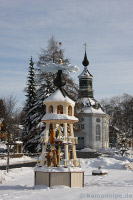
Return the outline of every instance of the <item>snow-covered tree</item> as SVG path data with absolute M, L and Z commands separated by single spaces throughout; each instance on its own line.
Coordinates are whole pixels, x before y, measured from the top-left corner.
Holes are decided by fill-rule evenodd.
M 34 63 L 31 56 L 31 58 L 29 67 L 28 82 L 27 80 L 26 96 L 27 98 L 25 103 L 24 112 L 24 128 L 23 133 L 24 143 L 24 147 L 25 151 L 34 152 L 35 149 L 33 144 L 32 143 L 32 139 L 34 136 L 36 132 L 36 128 L 37 124 L 35 119 L 36 117 L 36 112 L 35 105 L 37 98 L 36 85 L 35 80 L 35 76 Z
M 120 149 L 122 155 L 124 155 L 127 151 L 129 146 L 130 148 L 133 144 L 133 98 L 132 96 L 127 94 L 123 94 L 122 96 L 117 96 L 107 99 L 102 100 L 101 103 L 103 107 L 107 114 L 109 114 L 111 118 L 110 121 L 111 128 L 113 128 L 112 130 L 117 128 L 118 136 L 115 138 L 116 140 L 117 145 Z M 113 133 L 109 134 L 112 136 Z
M 59 59 L 61 59 L 63 63 L 67 65 L 71 63 L 70 62 L 69 59 L 64 58 L 64 51 L 61 47 L 61 42 L 56 41 L 54 37 L 53 35 L 48 41 L 48 45 L 45 51 L 43 48 L 42 51 L 40 55 L 39 56 L 39 60 L 37 63 L 37 72 L 38 70 L 37 77 L 37 83 L 39 87 L 38 93 L 39 91 L 39 96 L 42 92 L 43 97 L 46 98 L 43 94 L 44 90 L 46 90 L 46 94 L 50 94 L 54 92 L 56 88 L 53 83 L 53 79 L 55 78 L 56 74 L 48 73 L 43 73 L 40 69 L 41 66 L 46 64 L 50 62 L 57 63 L 59 62 Z M 76 100 L 78 97 L 78 88 L 77 84 L 75 84 L 70 74 L 64 74 L 64 77 L 66 81 L 65 89 L 67 90 L 70 95 L 70 96 Z
M 119 150 L 121 156 L 125 156 L 123 155 L 128 156 L 129 155 L 128 151 L 129 149 L 128 144 L 130 140 L 129 134 L 125 132 L 120 132 L 117 138 L 117 142 Z

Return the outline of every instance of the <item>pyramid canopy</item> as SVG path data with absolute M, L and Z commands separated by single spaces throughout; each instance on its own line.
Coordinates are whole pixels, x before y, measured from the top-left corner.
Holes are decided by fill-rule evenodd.
M 65 90 L 58 88 L 54 93 L 44 100 L 44 103 L 53 102 L 67 102 L 67 103 L 75 105 L 75 102 L 67 96 L 66 92 L 65 91 Z

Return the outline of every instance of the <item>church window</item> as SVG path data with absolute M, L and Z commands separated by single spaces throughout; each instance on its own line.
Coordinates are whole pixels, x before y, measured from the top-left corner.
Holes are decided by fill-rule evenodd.
M 71 116 L 72 116 L 72 106 L 69 105 L 68 108 L 68 115 Z
M 90 80 L 88 84 L 91 89 L 92 87 L 92 82 Z
M 96 126 L 96 141 L 100 141 L 101 134 L 100 131 L 100 125 L 98 123 Z
M 86 107 L 90 107 L 90 104 L 88 103 L 86 103 Z
M 87 87 L 87 80 L 80 80 L 80 88 L 84 88 Z
M 84 118 L 80 118 L 80 122 L 83 122 L 84 120 Z
M 49 107 L 49 113 L 53 113 L 53 106 L 51 104 Z
M 99 123 L 100 122 L 100 118 L 97 118 L 96 121 L 97 122 Z
M 84 124 L 81 124 L 80 128 L 81 126 L 81 129 L 84 129 Z
M 57 108 L 57 114 L 63 114 L 63 106 L 62 105 L 58 105 Z
M 82 97 L 92 97 L 93 96 L 93 92 L 92 91 L 84 90 L 86 91 L 81 91 L 80 93 Z

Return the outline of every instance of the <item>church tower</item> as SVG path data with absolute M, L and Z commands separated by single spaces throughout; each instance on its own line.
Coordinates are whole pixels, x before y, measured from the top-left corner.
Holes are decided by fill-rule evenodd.
M 89 61 L 88 61 L 86 53 L 86 49 L 85 48 L 85 53 L 83 62 L 82 63 L 84 67 L 84 69 L 82 73 L 78 76 L 79 80 L 79 96 L 80 98 L 85 97 L 86 97 L 89 98 L 87 97 L 93 98 L 93 92 L 92 85 L 93 77 L 89 72 L 87 68 L 88 64 L 89 66 Z
M 78 143 L 79 143 L 77 148 L 81 149 L 83 148 L 100 149 L 104 148 L 105 149 L 109 147 L 109 121 L 110 117 L 104 112 L 99 102 L 94 98 L 93 84 L 93 77 L 89 71 L 88 72 L 88 68 L 89 62 L 87 58 L 86 47 L 86 43 L 85 46 L 85 53 L 84 58 L 82 63 L 84 67 L 82 73 L 78 76 L 79 80 L 79 99 L 81 107 L 78 113 L 79 115 L 79 125 L 77 130 L 75 134 L 78 138 Z

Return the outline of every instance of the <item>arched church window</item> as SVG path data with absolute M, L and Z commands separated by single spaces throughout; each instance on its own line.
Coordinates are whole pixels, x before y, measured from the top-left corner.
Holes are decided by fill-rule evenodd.
M 69 105 L 68 108 L 68 115 L 71 116 L 72 116 L 72 106 Z
M 57 114 L 63 114 L 63 106 L 62 105 L 58 105 L 57 108 Z
M 83 131 L 84 128 L 84 124 L 81 124 L 80 126 Z
M 100 125 L 98 123 L 96 126 L 96 141 L 100 141 L 101 135 L 100 129 Z
M 84 118 L 80 118 L 79 121 L 82 122 L 84 121 Z
M 51 104 L 49 107 L 49 113 L 53 113 L 53 106 Z

